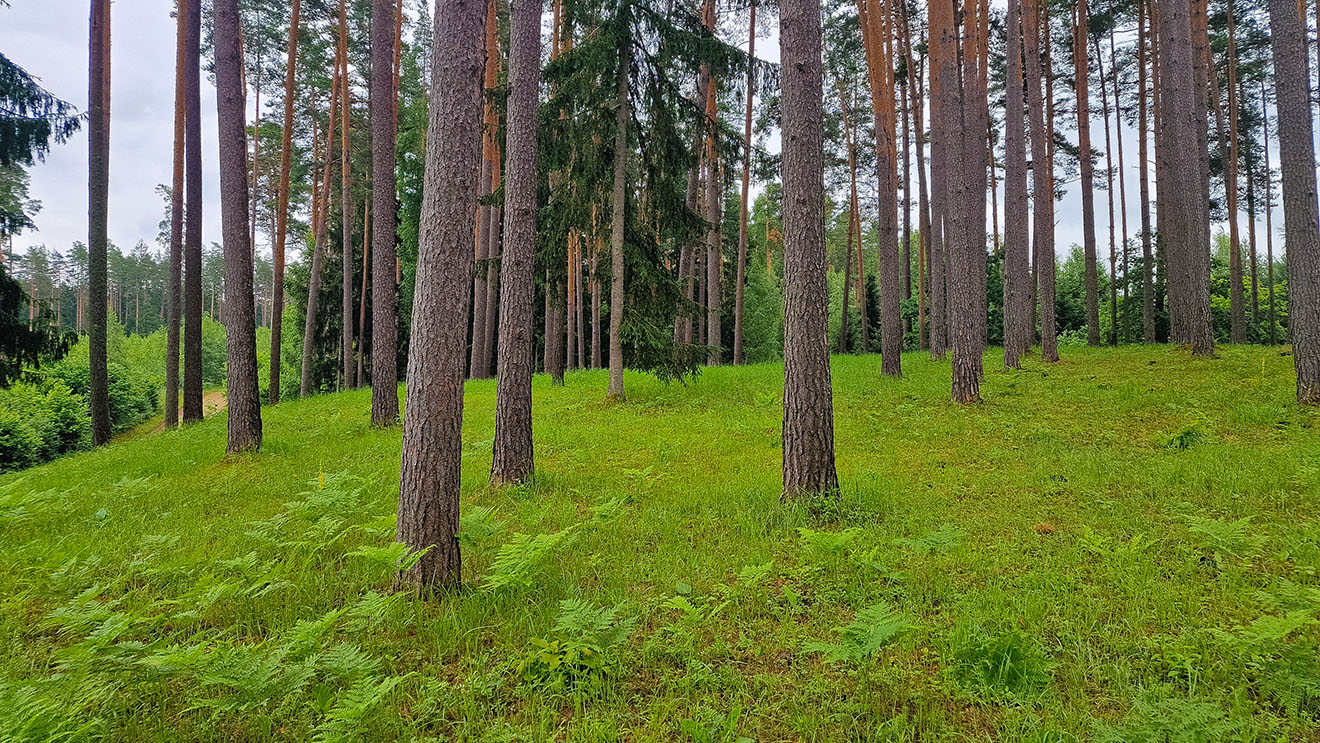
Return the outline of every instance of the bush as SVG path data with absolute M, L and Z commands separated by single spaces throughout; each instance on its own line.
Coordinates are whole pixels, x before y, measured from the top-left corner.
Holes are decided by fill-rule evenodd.
M 42 447 L 41 437 L 26 418 L 19 412 L 0 407 L 0 472 L 8 472 L 25 468 L 38 462 L 38 454 Z

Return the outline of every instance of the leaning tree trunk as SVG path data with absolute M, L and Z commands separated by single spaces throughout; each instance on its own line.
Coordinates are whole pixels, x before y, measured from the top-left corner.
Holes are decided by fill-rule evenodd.
M 1003 271 L 1004 293 L 1004 366 L 1010 368 L 1021 368 L 1020 358 L 1030 344 L 1030 308 L 1028 302 L 1028 286 L 1030 279 L 1025 119 L 1022 71 L 1020 6 L 1018 0 L 1008 0 L 1006 23 L 1007 31 L 1005 134 L 1005 181 L 1004 266 Z
M 390 426 L 397 423 L 399 414 L 397 366 L 397 298 L 395 278 L 396 249 L 395 164 L 396 131 L 395 118 L 396 90 L 393 67 L 395 38 L 393 24 L 395 4 L 403 0 L 373 0 L 371 33 L 372 77 L 370 89 L 370 105 L 374 222 L 363 227 L 371 230 L 372 265 L 371 416 L 373 426 Z
M 782 438 L 783 497 L 789 498 L 804 494 L 834 494 L 839 489 L 834 460 L 833 406 L 827 334 L 828 312 L 823 300 L 827 291 L 825 259 L 822 116 L 821 21 L 819 4 L 811 0 L 783 0 L 780 5 L 782 146 L 785 312 L 784 335 L 785 378 Z
M 180 315 L 183 245 L 185 149 L 185 109 L 186 87 L 185 83 L 187 16 L 190 12 L 188 0 L 180 0 L 177 7 L 177 35 L 173 169 L 171 195 L 171 224 L 166 319 L 167 337 L 165 395 L 165 428 L 177 427 L 179 420 L 179 381 Z
M 204 302 L 203 285 L 202 228 L 203 206 L 200 84 L 201 5 L 190 0 L 188 6 L 193 12 L 187 13 L 185 91 L 185 195 L 183 312 L 184 320 L 183 354 L 184 358 L 183 401 L 182 419 L 185 423 L 203 420 L 202 338 L 201 333 Z
M 470 296 L 467 289 L 472 269 L 471 248 L 474 235 L 481 125 L 482 37 L 485 3 L 480 0 L 441 0 L 434 26 L 430 119 L 412 329 L 407 372 L 408 396 L 404 417 L 397 539 L 413 550 L 428 550 L 413 567 L 396 575 L 396 586 L 431 590 L 457 586 L 461 580 L 461 559 L 457 537 L 461 480 L 464 353 Z
M 273 279 L 272 294 L 269 399 L 272 405 L 280 401 L 280 371 L 283 309 L 284 305 L 285 247 L 288 226 L 288 218 L 292 145 L 292 132 L 294 120 L 294 91 L 296 71 L 297 41 L 299 33 L 301 0 L 292 0 L 286 71 L 280 169 L 280 179 L 278 187 L 276 221 L 273 261 Z
M 1278 114 L 1285 230 L 1290 300 L 1289 322 L 1293 343 L 1294 364 L 1297 376 L 1297 398 L 1300 404 L 1320 405 L 1320 211 L 1317 202 L 1313 125 L 1309 107 L 1310 91 L 1305 22 L 1298 16 L 1296 6 L 1288 0 L 1269 0 L 1269 11 Z
M 255 318 L 253 286 L 253 257 L 248 226 L 247 154 L 244 144 L 244 98 L 239 51 L 239 21 L 238 0 L 214 0 L 214 46 L 220 156 L 222 235 L 224 245 L 227 366 L 228 454 L 260 448 L 262 429 L 255 338 Z
M 89 381 L 93 444 L 97 446 L 108 443 L 112 433 L 109 407 L 107 358 L 108 288 L 108 211 L 110 132 L 110 27 L 111 13 L 109 0 L 92 0 L 89 33 L 89 115 L 88 280 L 90 304 L 89 319 L 89 352 L 90 364 Z
M 542 6 L 540 0 L 512 0 L 511 9 L 509 53 L 509 92 L 507 104 L 507 172 L 505 178 L 504 219 L 505 244 L 501 259 L 496 417 L 491 479 L 495 483 L 520 483 L 534 474 L 532 418 L 533 271 L 536 236 L 537 198 L 538 98 L 540 71 L 540 31 Z
M 607 393 L 608 399 L 621 400 L 625 397 L 623 373 L 622 326 L 624 307 L 624 247 L 628 137 L 628 126 L 630 119 L 629 69 L 631 65 L 631 48 L 625 38 L 619 51 L 618 62 L 616 112 L 616 130 L 614 142 L 611 236 L 611 269 L 609 383 Z M 625 1 L 622 11 L 626 16 L 630 8 Z

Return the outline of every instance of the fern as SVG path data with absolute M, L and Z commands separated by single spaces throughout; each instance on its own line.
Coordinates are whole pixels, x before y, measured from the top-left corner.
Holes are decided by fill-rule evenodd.
M 822 653 L 824 662 L 831 663 L 844 662 L 858 664 L 873 657 L 882 649 L 913 626 L 907 618 L 883 602 L 859 611 L 852 622 L 832 630 L 838 637 L 838 642 L 810 641 L 804 644 L 804 650 L 809 653 Z
M 597 607 L 588 602 L 575 599 L 560 601 L 560 612 L 550 639 L 534 638 L 529 641 L 528 651 L 517 667 L 518 674 L 530 685 L 551 692 L 567 692 L 580 695 L 599 692 L 616 671 L 618 663 L 612 651 L 624 642 L 634 629 L 637 621 L 633 618 L 620 619 L 620 607 Z
M 71 706 L 63 699 L 57 699 L 46 696 L 36 686 L 12 686 L 0 679 L 0 740 L 4 743 L 43 743 L 47 741 L 62 741 L 98 738 L 104 724 L 101 718 L 88 714 L 77 706 Z
M 380 662 L 353 643 L 340 643 L 323 653 L 317 660 L 318 667 L 323 671 L 338 678 L 347 679 L 355 679 L 374 674 L 379 670 Z
M 1187 522 L 1189 530 L 1194 535 L 1200 547 L 1209 551 L 1224 552 L 1240 558 L 1248 557 L 1261 546 L 1263 539 L 1253 535 L 1248 530 L 1251 520 L 1251 515 L 1229 522 L 1193 515 L 1187 515 L 1182 518 Z
M 457 536 L 459 540 L 461 549 L 474 550 L 482 546 L 492 538 L 503 532 L 505 528 L 505 524 L 494 516 L 494 509 L 482 506 L 474 506 L 465 514 L 460 517 L 460 522 Z
M 1019 632 L 1010 632 L 996 637 L 973 640 L 962 647 L 955 655 L 955 673 L 961 685 L 972 692 L 991 698 L 1034 695 L 1043 690 L 1051 680 L 1050 664 L 1038 644 Z
M 804 545 L 810 551 L 817 554 L 839 555 L 844 553 L 861 532 L 861 528 L 853 527 L 838 532 L 818 531 L 801 526 L 798 531 Z
M 333 629 L 347 609 L 341 608 L 331 610 L 316 619 L 299 620 L 282 638 L 281 652 L 295 660 L 308 656 L 321 648 L 325 638 Z
M 216 648 L 197 680 L 206 689 L 213 689 L 219 693 L 214 696 L 196 701 L 194 707 L 230 712 L 252 712 L 256 710 L 273 708 L 300 693 L 316 672 L 312 663 L 289 663 L 283 651 L 262 646 L 223 645 Z
M 384 622 L 397 619 L 401 607 L 405 599 L 405 594 L 399 593 L 381 594 L 371 591 L 360 597 L 356 603 L 347 608 L 347 621 L 345 626 L 349 631 L 358 632 L 377 629 Z
M 366 719 L 395 687 L 412 674 L 400 676 L 393 676 L 378 680 L 374 677 L 361 678 L 341 694 L 316 730 L 315 739 L 318 743 L 346 743 L 363 740 Z
M 918 554 L 944 553 L 948 552 L 958 545 L 965 534 L 953 524 L 944 524 L 937 530 L 919 538 L 899 538 L 894 540 L 895 544 L 908 547 Z
M 391 542 L 383 546 L 364 545 L 355 550 L 348 552 L 346 556 L 357 556 L 365 558 L 384 575 L 397 571 L 407 571 L 414 567 L 432 547 L 430 546 L 420 550 L 413 550 L 407 545 L 401 542 Z
M 515 533 L 509 542 L 501 546 L 483 587 L 489 590 L 496 590 L 511 586 L 526 588 L 531 586 L 537 573 L 555 552 L 571 542 L 580 525 L 574 525 L 555 533 L 532 535 Z

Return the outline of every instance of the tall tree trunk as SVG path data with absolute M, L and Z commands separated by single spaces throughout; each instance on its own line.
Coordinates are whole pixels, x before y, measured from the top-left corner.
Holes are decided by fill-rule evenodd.
M 609 383 L 607 393 L 608 399 L 621 400 L 625 397 L 623 373 L 624 366 L 621 333 L 624 308 L 624 245 L 628 142 L 628 127 L 631 117 L 629 83 L 629 70 L 633 53 L 626 39 L 619 50 L 615 120 L 616 130 L 614 142 L 611 235 L 610 347 L 609 356 Z M 629 0 L 624 0 L 621 12 L 627 17 L 630 11 Z
M 720 225 L 722 220 L 721 196 L 722 192 L 721 166 L 713 129 L 717 126 L 715 100 L 717 86 L 713 79 L 708 91 L 708 108 L 712 117 L 709 123 L 712 132 L 708 139 L 706 164 L 707 172 L 705 209 L 707 225 L 706 246 L 706 293 L 707 297 L 706 330 L 707 344 L 710 349 L 707 360 L 708 365 L 719 365 L 722 360 L 721 305 L 722 254 Z
M 300 381 L 300 396 L 306 397 L 312 393 L 312 369 L 322 276 L 322 265 L 325 253 L 327 236 L 327 226 L 331 196 L 331 169 L 336 117 L 338 106 L 338 87 L 341 83 L 337 66 L 332 78 L 329 111 L 324 153 L 325 161 L 320 190 L 320 211 L 313 214 L 313 254 L 310 268 L 308 298 L 305 318 Z
M 1273 206 L 1272 195 L 1272 171 L 1269 150 L 1269 123 L 1265 82 L 1262 77 L 1261 86 L 1261 105 L 1262 113 L 1264 162 L 1266 175 L 1265 216 L 1267 283 L 1269 294 L 1269 324 L 1268 339 L 1270 345 L 1278 345 L 1278 327 L 1274 273 L 1272 217 Z
M 476 242 L 476 270 L 473 277 L 472 298 L 472 325 L 469 376 L 473 378 L 485 378 L 489 376 L 489 355 L 484 345 L 487 340 L 485 326 L 488 268 L 491 262 L 489 233 L 493 224 L 491 220 L 492 204 L 481 204 L 476 207 L 477 215 Z M 491 100 L 485 100 L 483 108 L 482 156 L 480 194 L 485 199 L 498 188 L 494 175 L 496 157 L 494 152 L 497 122 Z M 498 42 L 496 0 L 487 0 L 485 27 L 485 58 L 483 90 L 486 96 L 491 96 L 498 82 Z
M 109 407 L 107 358 L 108 294 L 108 206 L 110 138 L 110 38 L 111 9 L 109 0 L 92 0 L 89 31 L 89 143 L 88 252 L 90 313 L 89 324 L 89 381 L 93 444 L 97 446 L 108 443 L 112 433 Z
M 854 222 L 856 214 L 850 199 L 849 203 L 846 242 L 846 250 L 844 262 L 844 274 L 842 290 L 841 316 L 839 329 L 838 348 L 838 353 L 845 355 L 848 351 L 848 336 L 850 308 L 849 303 L 850 299 L 849 295 L 852 282 L 852 256 L 854 229 Z M 852 140 L 845 123 L 845 136 L 850 158 L 852 157 Z M 862 351 L 866 350 L 864 345 Z
M 1086 311 L 1088 345 L 1097 346 L 1101 343 L 1099 327 L 1098 298 L 1097 254 L 1095 228 L 1092 151 L 1090 139 L 1089 80 L 1087 40 L 1087 21 L 1089 17 L 1086 0 L 1078 0 L 1074 9 L 1073 37 L 1074 78 L 1075 82 L 1082 207 L 1084 262 L 1085 306 Z
M 1118 61 L 1115 45 L 1114 33 L 1112 29 L 1109 38 L 1115 117 L 1115 133 L 1117 152 L 1121 233 L 1122 286 L 1124 303 L 1128 300 L 1130 283 L 1129 274 L 1129 237 L 1126 195 L 1126 173 L 1123 141 L 1122 104 L 1118 80 Z M 1115 330 L 1115 338 L 1119 337 Z
M 371 34 L 372 78 L 369 94 L 372 158 L 372 201 L 374 205 L 374 222 L 364 222 L 364 245 L 370 243 L 373 254 L 371 261 L 372 285 L 371 383 L 372 393 L 371 417 L 373 426 L 395 426 L 399 417 L 397 359 L 397 286 L 395 280 L 396 258 L 396 189 L 395 185 L 397 81 L 394 72 L 397 4 L 403 0 L 373 0 Z M 363 297 L 365 297 L 367 257 L 364 253 Z M 369 242 L 366 236 L 368 228 L 372 234 Z M 365 328 L 360 332 L 365 339 Z
M 354 344 L 353 259 L 352 235 L 353 229 L 350 161 L 349 157 L 350 145 L 351 81 L 348 74 L 347 43 L 348 30 L 346 11 L 346 0 L 339 0 L 339 30 L 338 45 L 341 70 L 341 108 L 341 255 L 342 275 L 341 290 L 343 331 L 342 336 L 342 389 L 348 389 L 356 387 L 353 351 Z
M 1238 161 L 1239 157 L 1235 22 L 1232 2 L 1230 0 L 1227 11 L 1228 36 L 1229 36 L 1226 61 L 1227 71 L 1228 138 L 1229 144 L 1225 168 L 1225 182 L 1230 242 L 1230 274 L 1231 338 L 1233 343 L 1247 343 L 1247 338 L 1241 248 L 1238 220 Z M 1216 94 L 1216 106 L 1220 102 Z
M 285 249 L 288 218 L 295 86 L 297 49 L 300 24 L 300 12 L 301 0 L 292 0 L 284 96 L 284 115 L 282 129 L 280 176 L 277 199 L 276 226 L 274 240 L 271 324 L 270 377 L 268 396 L 271 403 L 276 404 L 280 399 L 280 372 L 282 333 L 282 321 L 284 302 Z
M 785 313 L 784 336 L 785 377 L 782 440 L 783 498 L 791 498 L 803 494 L 835 494 L 839 486 L 834 460 L 833 408 L 827 334 L 828 313 L 822 299 L 826 294 L 822 118 L 823 120 L 820 5 L 810 0 L 785 0 L 780 4 L 782 147 Z
M 1139 187 L 1141 215 L 1142 243 L 1143 343 L 1152 344 L 1156 342 L 1155 323 L 1155 300 L 1153 243 L 1148 174 L 1149 160 L 1148 145 L 1149 135 L 1148 100 L 1149 92 L 1147 71 L 1150 61 L 1147 40 L 1150 34 L 1147 18 L 1147 7 L 1152 0 L 1139 0 L 1138 54 L 1139 136 L 1138 156 L 1139 162 Z
M 847 113 L 851 105 L 850 97 L 841 102 L 845 117 L 845 136 L 847 141 L 849 160 L 849 233 L 856 236 L 856 280 L 853 285 L 858 306 L 861 334 L 861 353 L 869 353 L 870 346 L 865 287 L 865 267 L 857 183 L 856 153 L 857 143 L 856 129 Z M 848 259 L 851 264 L 851 250 Z
M 1293 344 L 1294 365 L 1297 377 L 1297 399 L 1300 404 L 1320 405 L 1320 209 L 1317 202 L 1313 124 L 1310 109 L 1310 78 L 1305 34 L 1306 26 L 1295 5 L 1288 0 L 1269 0 L 1269 11 L 1279 135 L 1289 291 L 1289 323 Z
M 480 152 L 482 79 L 482 37 L 485 3 L 481 0 L 441 0 L 437 5 L 433 39 L 431 108 L 411 339 L 409 346 L 407 403 L 404 418 L 397 539 L 413 550 L 428 550 L 413 568 L 396 574 L 396 585 L 428 591 L 457 586 L 462 579 L 458 537 L 461 468 L 464 359 L 472 261 L 469 253 L 474 235 Z
M 247 158 L 244 143 L 244 101 L 239 50 L 239 21 L 238 0 L 214 0 L 214 46 L 220 156 L 222 235 L 224 243 L 225 278 L 228 442 L 226 451 L 231 454 L 259 448 L 263 439 L 256 354 L 252 248 L 248 228 Z
M 1018 0 L 1008 0 L 1006 20 L 1007 37 L 1005 96 L 1005 180 L 1004 265 L 1003 274 L 1004 288 L 1003 313 L 1004 363 L 1006 368 L 1021 368 L 1020 357 L 1030 345 L 1030 312 L 1027 289 L 1030 279 L 1025 116 L 1022 70 L 1021 12 Z
M 933 359 L 943 359 L 946 353 L 949 339 L 947 277 L 951 269 L 948 253 L 948 235 L 947 222 L 950 214 L 949 171 L 957 162 L 949 162 L 950 143 L 959 133 L 946 119 L 955 115 L 947 94 L 958 82 L 956 48 L 952 19 L 940 15 L 938 27 L 928 22 L 929 75 L 931 95 L 929 101 L 931 121 L 931 210 L 928 264 L 930 272 L 930 354 Z
M 363 240 L 362 277 L 360 287 L 360 292 L 357 325 L 360 330 L 357 345 L 355 376 L 360 387 L 363 382 L 365 359 L 367 354 L 366 345 L 366 328 L 365 321 L 368 291 L 367 287 L 370 273 L 371 239 L 371 199 L 366 199 L 363 206 Z
M 177 23 L 173 167 L 171 193 L 171 224 L 166 318 L 167 342 L 165 373 L 165 428 L 176 428 L 179 423 L 179 397 L 180 311 L 183 247 L 185 151 L 185 88 L 187 16 L 191 11 L 189 0 L 179 0 L 176 11 Z
M 1042 88 L 1051 71 L 1042 62 L 1042 34 L 1048 35 L 1048 19 L 1045 6 L 1038 0 L 1025 0 L 1022 8 L 1029 116 L 1033 200 L 1033 261 L 1039 284 L 1036 293 L 1039 305 L 1042 358 L 1046 363 L 1059 361 L 1055 317 L 1054 161 L 1050 142 L 1054 124 Z
M 743 167 L 740 206 L 739 239 L 737 257 L 735 295 L 735 319 L 733 349 L 733 364 L 738 365 L 744 364 L 743 339 L 744 310 L 747 256 L 749 207 L 750 171 L 752 155 L 752 128 L 755 78 L 756 0 L 749 2 L 748 39 L 748 52 L 749 62 L 746 86 L 746 102 L 744 128 Z
M 577 256 L 581 238 L 580 232 L 575 228 L 569 230 L 569 237 L 566 252 L 566 265 L 565 316 L 567 320 L 566 328 L 565 369 L 574 369 L 577 355 L 577 347 L 580 341 L 574 320 L 575 316 L 575 305 L 577 296 L 576 287 L 579 277 L 580 271 L 575 271 L 575 267 L 579 266 Z
M 1170 184 L 1202 184 L 1200 147 L 1206 136 L 1196 132 L 1198 126 L 1204 131 L 1204 99 L 1206 91 L 1203 78 L 1198 79 L 1192 20 L 1188 6 L 1179 0 L 1160 0 L 1161 140 L 1167 158 L 1166 175 Z M 1160 232 L 1168 246 L 1170 300 L 1178 305 L 1175 340 L 1191 343 L 1194 355 L 1213 354 L 1213 339 L 1209 323 L 1208 274 L 1201 276 L 1201 253 L 1208 253 L 1208 240 L 1203 240 L 1201 190 L 1199 185 L 1195 189 L 1183 186 L 1168 196 L 1167 209 L 1160 211 Z M 1175 284 L 1181 284 L 1176 296 L 1172 295 Z
M 921 74 L 917 71 L 912 51 L 910 21 L 905 3 L 898 3 L 903 21 L 901 27 L 909 88 L 914 92 L 910 107 L 916 142 L 916 159 L 919 192 L 918 301 L 919 345 L 924 349 L 928 347 L 926 275 L 930 252 L 931 218 L 925 160 L 925 147 L 926 135 L 923 123 L 924 91 Z
M 501 270 L 496 419 L 491 478 L 493 483 L 516 483 L 530 478 L 534 472 L 532 418 L 533 269 L 536 240 L 537 195 L 538 103 L 540 68 L 540 38 L 542 6 L 540 0 L 512 0 L 509 49 L 509 91 L 507 105 L 507 171 L 505 187 L 504 232 L 506 239 L 501 259 Z
M 979 383 L 983 375 L 982 352 L 985 343 L 983 302 L 984 270 L 980 265 L 985 258 L 986 171 L 985 154 L 987 146 L 986 99 L 981 77 L 985 18 L 979 11 L 977 0 L 968 0 L 963 9 L 961 71 L 961 85 L 954 87 L 949 98 L 950 108 L 961 110 L 960 141 L 952 143 L 958 149 L 951 151 L 958 165 L 949 170 L 950 217 L 949 222 L 950 243 L 949 266 L 950 343 L 952 354 L 952 398 L 959 403 L 980 402 Z M 941 7 L 942 14 L 952 20 L 952 7 Z M 936 0 L 940 7 L 948 0 Z
M 1109 268 L 1109 285 L 1111 323 L 1109 343 L 1114 346 L 1118 346 L 1118 283 L 1115 206 L 1114 199 L 1114 165 L 1112 155 L 1111 129 L 1109 119 L 1110 112 L 1103 58 L 1098 37 L 1093 41 L 1102 101 L 1102 112 L 1104 120 L 1106 178 L 1106 191 L 1108 206 Z M 1116 119 L 1116 127 L 1121 129 L 1121 119 Z

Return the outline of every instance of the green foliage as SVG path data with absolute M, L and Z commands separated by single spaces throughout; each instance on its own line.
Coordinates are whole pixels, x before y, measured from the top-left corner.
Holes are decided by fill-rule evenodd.
M 709 709 L 700 710 L 698 716 L 680 721 L 678 730 L 692 743 L 754 743 L 751 738 L 742 737 L 737 734 L 739 720 L 742 714 L 742 707 L 736 705 L 725 714 Z
M 538 572 L 555 552 L 571 543 L 579 525 L 574 525 L 555 533 L 531 535 L 520 533 L 514 534 L 511 540 L 502 546 L 483 585 L 487 590 L 496 590 L 507 587 L 518 587 L 527 588 L 532 585 Z
M 894 543 L 908 548 L 917 554 L 922 555 L 936 553 L 940 554 L 949 552 L 959 544 L 964 534 L 958 527 L 952 524 L 944 524 L 937 530 L 918 538 L 895 538 Z
M 954 656 L 955 675 L 960 685 L 972 693 L 992 699 L 1004 697 L 1032 697 L 1044 690 L 1051 680 L 1050 664 L 1038 643 L 1020 632 L 1009 632 L 993 637 L 973 637 L 957 650 Z
M 846 625 L 833 628 L 832 632 L 838 637 L 838 642 L 809 641 L 804 644 L 804 650 L 809 653 L 822 653 L 824 662 L 859 664 L 871 659 L 882 649 L 914 626 L 909 619 L 885 603 L 879 603 L 858 611 L 853 621 Z
M 1096 724 L 1096 743 L 1245 743 L 1255 739 L 1245 728 L 1241 721 L 1233 719 L 1218 706 L 1206 700 L 1176 696 L 1164 687 L 1159 687 L 1139 698 L 1135 706 L 1120 725 Z
M 14 471 L 28 467 L 36 463 L 44 442 L 29 420 L 25 418 L 17 411 L 0 408 L 0 472 Z
M 567 599 L 560 602 L 559 614 L 550 639 L 533 638 L 529 642 L 529 648 L 517 667 L 517 671 L 525 683 L 540 691 L 553 694 L 599 694 L 607 683 L 618 671 L 617 649 L 635 629 L 636 621 L 632 618 L 620 618 L 620 607 L 597 607 L 590 603 L 575 599 Z
M 1227 522 L 1212 518 L 1193 515 L 1182 516 L 1193 538 L 1201 549 L 1213 552 L 1223 552 L 1242 558 L 1250 556 L 1261 546 L 1263 540 L 1251 533 L 1249 529 L 1252 517 L 1248 516 Z

